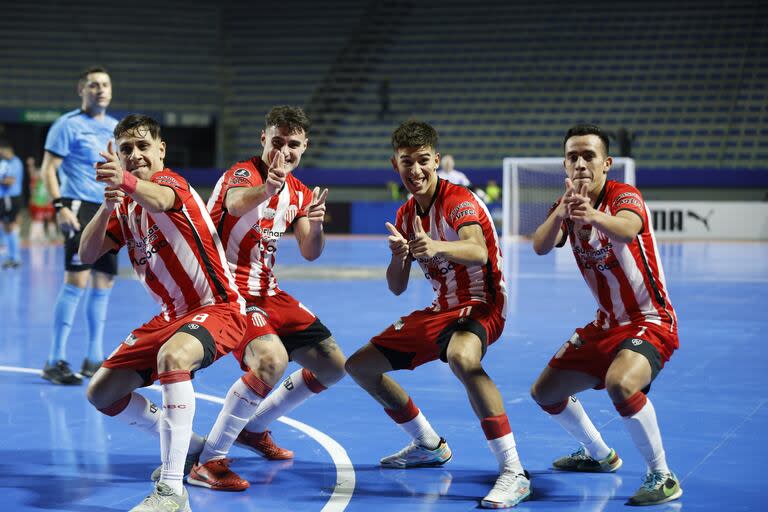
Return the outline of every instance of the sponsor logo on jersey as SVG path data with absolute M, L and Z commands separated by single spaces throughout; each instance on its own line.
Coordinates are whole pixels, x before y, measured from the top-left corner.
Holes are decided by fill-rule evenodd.
M 181 184 L 172 176 L 163 175 L 152 178 L 153 183 L 169 185 L 176 188 L 181 188 Z
M 251 176 L 251 175 L 250 171 L 244 168 L 240 168 L 236 170 L 235 169 L 234 176 L 239 177 L 246 178 Z

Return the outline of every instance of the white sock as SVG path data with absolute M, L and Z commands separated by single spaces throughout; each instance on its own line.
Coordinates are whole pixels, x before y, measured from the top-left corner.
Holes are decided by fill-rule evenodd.
M 524 470 L 520 461 L 516 448 L 516 444 L 513 433 L 511 432 L 499 438 L 488 440 L 488 446 L 497 459 L 500 473 L 507 471 L 513 472 L 517 474 L 523 474 Z
M 646 403 L 638 412 L 631 416 L 623 417 L 626 427 L 629 432 L 631 437 L 647 464 L 650 471 L 659 471 L 670 472 L 666 460 L 660 432 L 654 408 L 650 400 L 646 398 Z
M 192 427 L 195 410 L 195 401 L 194 390 L 190 379 L 169 383 L 161 384 L 163 399 L 163 409 L 160 419 L 160 442 L 162 466 L 162 471 L 160 481 L 166 484 L 178 495 L 183 494 L 183 473 L 189 442 L 192 432 Z
M 228 392 L 223 406 L 208 436 L 199 462 L 204 463 L 212 460 L 225 458 L 237 437 L 243 429 L 264 398 L 255 392 L 241 379 L 237 379 Z
M 321 391 L 318 386 L 323 386 L 318 383 L 312 385 L 318 391 L 313 391 L 307 384 L 304 377 L 305 370 L 301 369 L 295 371 L 268 395 L 261 403 L 253 416 L 245 427 L 247 432 L 264 432 L 273 421 L 291 411 L 309 398 Z
M 610 454 L 611 450 L 603 440 L 600 434 L 586 413 L 581 403 L 574 397 L 569 397 L 567 404 L 564 410 L 558 414 L 550 414 L 551 418 L 558 422 L 565 430 L 584 446 L 587 454 L 597 460 L 602 460 Z
M 419 444 L 427 448 L 432 449 L 437 448 L 440 442 L 440 437 L 433 428 L 421 411 L 419 411 L 418 415 L 408 422 L 397 424 L 401 428 Z

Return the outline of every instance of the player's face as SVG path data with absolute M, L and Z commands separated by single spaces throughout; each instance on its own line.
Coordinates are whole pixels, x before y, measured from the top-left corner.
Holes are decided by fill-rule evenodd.
M 440 162 L 440 155 L 433 148 L 426 146 L 411 148 L 398 148 L 392 160 L 393 167 L 400 175 L 402 181 L 408 191 L 415 196 L 431 197 L 434 193 L 437 182 L 437 175 L 436 171 Z
M 110 103 L 112 98 L 112 87 L 110 78 L 108 74 L 101 72 L 97 72 L 88 74 L 85 81 L 81 84 L 79 94 L 83 100 L 83 109 L 87 111 L 95 110 L 106 110 Z
M 290 172 L 297 168 L 303 154 L 307 148 L 308 144 L 308 138 L 303 130 L 295 133 L 289 133 L 287 128 L 283 128 L 276 126 L 271 126 L 261 132 L 261 142 L 264 148 L 262 156 L 262 160 L 269 164 L 273 161 L 275 155 L 279 152 L 283 153 L 286 164 Z
M 607 156 L 605 147 L 601 139 L 596 135 L 589 134 L 570 137 L 565 144 L 565 157 L 564 164 L 567 176 L 571 179 L 576 190 L 580 190 L 583 184 L 587 184 L 590 193 L 599 193 L 603 188 L 608 170 L 612 162 L 611 157 Z
M 166 149 L 165 142 L 152 137 L 149 131 L 140 127 L 123 135 L 116 141 L 119 159 L 124 169 L 143 179 L 147 179 L 164 168 L 163 161 Z

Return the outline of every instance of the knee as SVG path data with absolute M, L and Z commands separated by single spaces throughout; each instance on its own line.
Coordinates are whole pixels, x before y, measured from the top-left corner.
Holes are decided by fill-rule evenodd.
M 542 403 L 543 398 L 542 391 L 537 380 L 530 388 L 530 395 L 533 400 L 538 403 Z
M 189 352 L 182 344 L 168 342 L 160 350 L 157 357 L 157 362 L 158 372 L 162 373 L 170 371 L 183 370 L 191 370 L 194 363 L 193 358 Z
M 346 363 L 342 364 L 330 364 L 326 365 L 314 372 L 318 380 L 327 388 L 341 380 L 346 374 Z
M 279 353 L 275 351 L 260 354 L 259 360 L 252 365 L 248 365 L 252 368 L 258 368 L 258 373 L 278 376 L 282 375 L 287 367 L 288 363 L 287 355 Z
M 622 375 L 609 375 L 606 378 L 606 389 L 613 402 L 622 402 L 626 400 L 639 390 L 629 377 Z
M 461 378 L 465 377 L 480 368 L 480 361 L 471 354 L 466 351 L 458 350 L 453 351 L 449 349 L 447 356 L 447 361 L 454 374 Z
M 92 379 L 89 383 L 86 394 L 88 400 L 96 409 L 101 410 L 111 405 L 110 398 L 106 392 L 105 386 L 97 379 L 96 380 Z

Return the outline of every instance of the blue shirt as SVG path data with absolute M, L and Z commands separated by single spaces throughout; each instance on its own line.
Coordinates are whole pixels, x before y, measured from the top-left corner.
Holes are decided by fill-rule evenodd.
M 61 197 L 84 200 L 100 204 L 104 198 L 104 184 L 96 181 L 94 163 L 104 160 L 98 153 L 106 150 L 108 142 L 112 139 L 117 120 L 106 114 L 103 120 L 97 120 L 87 115 L 84 111 L 78 109 L 67 113 L 57 119 L 51 127 L 46 137 L 45 150 L 63 159 L 59 172 Z
M 16 156 L 15 156 L 8 160 L 0 159 L 0 183 L 7 177 L 14 177 L 15 181 L 14 184 L 9 186 L 0 184 L 0 198 L 5 197 L 13 197 L 20 196 L 22 191 L 24 167 L 20 159 Z

